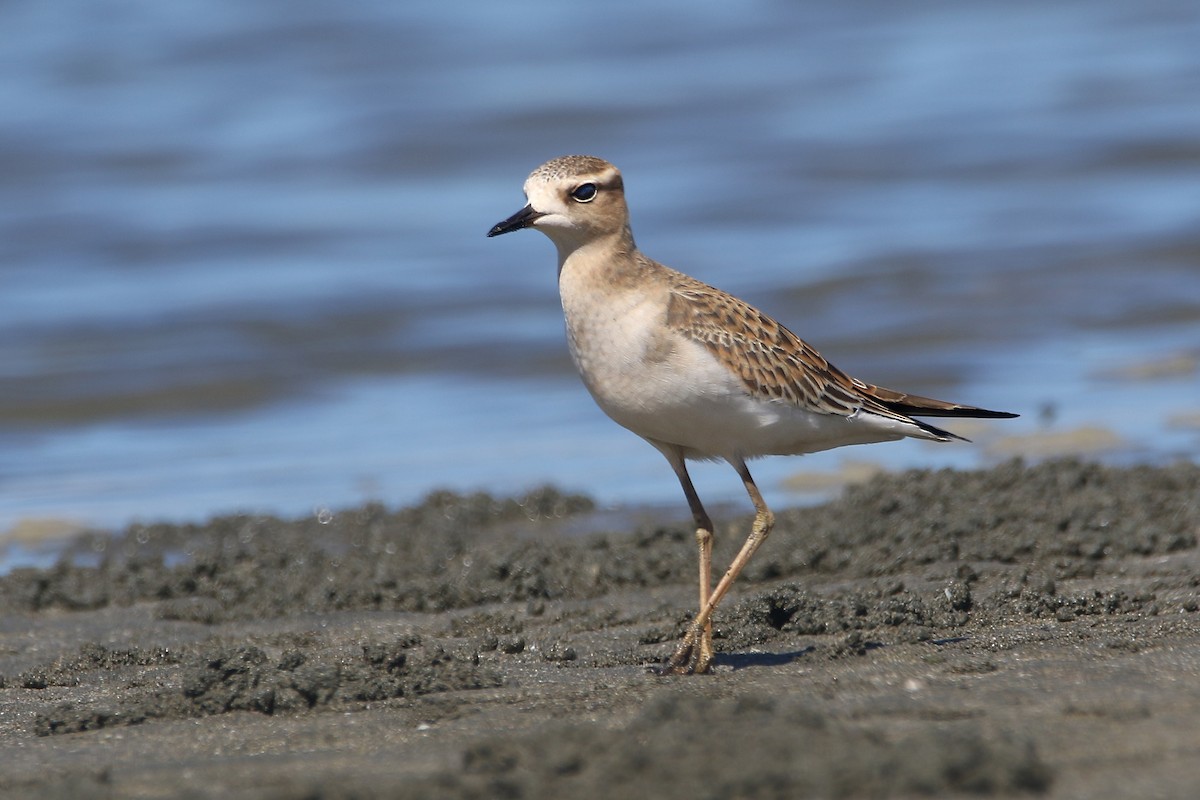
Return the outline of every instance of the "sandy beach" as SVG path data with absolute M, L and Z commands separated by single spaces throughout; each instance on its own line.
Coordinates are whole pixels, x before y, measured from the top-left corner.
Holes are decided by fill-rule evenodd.
M 0 579 L 0 794 L 13 797 L 524 798 L 642 796 L 663 798 L 1037 795 L 1056 798 L 1194 797 L 1200 786 L 1200 469 L 1195 465 L 1116 468 L 1060 460 L 1031 467 L 1014 462 L 979 472 L 915 472 L 877 477 L 822 506 L 780 511 L 777 527 L 715 618 L 718 664 L 712 676 L 658 677 L 648 669 L 669 654 L 695 609 L 693 536 L 686 524 L 614 524 L 586 498 L 544 489 L 516 499 L 436 494 L 405 510 L 368 506 L 297 521 L 240 515 L 193 526 L 145 526 L 82 537 L 49 569 L 20 568 Z M 717 557 L 723 566 L 743 539 L 749 517 L 718 520 Z

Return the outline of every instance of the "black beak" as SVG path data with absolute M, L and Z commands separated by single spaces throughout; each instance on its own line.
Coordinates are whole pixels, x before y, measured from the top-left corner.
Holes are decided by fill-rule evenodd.
M 532 205 L 526 205 L 523 209 L 493 226 L 487 233 L 487 237 L 492 237 L 529 227 L 545 213 L 533 210 Z

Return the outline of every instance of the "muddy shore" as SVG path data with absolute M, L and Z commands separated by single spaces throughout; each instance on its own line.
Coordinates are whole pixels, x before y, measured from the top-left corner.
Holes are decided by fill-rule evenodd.
M 664 798 L 1032 795 L 1063 798 L 1194 797 L 1200 789 L 1200 474 L 1198 466 L 1114 468 L 1064 461 L 1026 467 L 1015 462 L 981 472 L 913 472 L 877 478 L 822 506 L 778 512 L 777 527 L 717 615 L 715 675 L 664 679 L 646 669 L 669 654 L 695 608 L 692 530 L 681 524 L 580 534 L 594 510 L 589 499 L 546 489 L 515 499 L 439 494 L 398 512 L 373 505 L 299 522 L 239 515 L 196 526 L 137 526 L 117 535 L 85 535 L 51 569 L 19 569 L 0 579 L 0 795 L 16 797 L 521 798 L 639 796 Z M 718 521 L 717 562 L 726 564 L 744 536 L 749 517 Z

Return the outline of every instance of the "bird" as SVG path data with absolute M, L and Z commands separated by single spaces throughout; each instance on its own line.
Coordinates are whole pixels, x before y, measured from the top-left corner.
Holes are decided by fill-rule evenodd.
M 712 640 L 712 616 L 748 561 L 771 533 L 775 519 L 747 467 L 747 460 L 769 455 L 800 455 L 842 446 L 913 438 L 942 442 L 966 439 L 915 417 L 1012 418 L 1017 414 L 942 401 L 872 385 L 844 373 L 781 323 L 744 301 L 642 255 L 634 242 L 622 174 L 613 164 L 593 156 L 572 155 L 555 158 L 534 169 L 524 184 L 525 206 L 487 231 L 488 238 L 532 227 L 546 235 L 557 248 L 558 284 L 570 353 L 585 386 L 599 407 L 615 422 L 638 435 L 663 454 L 678 479 L 694 521 L 699 564 L 699 609 L 674 653 L 656 670 L 667 675 L 710 673 L 715 656 Z M 756 512 L 745 543 L 714 588 L 711 584 L 713 525 L 687 471 L 688 460 L 725 461 L 737 472 Z

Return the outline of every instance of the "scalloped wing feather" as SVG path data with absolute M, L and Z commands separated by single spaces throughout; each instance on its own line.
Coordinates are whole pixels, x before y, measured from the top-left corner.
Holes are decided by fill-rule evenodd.
M 668 302 L 667 325 L 705 346 L 727 368 L 737 376 L 750 395 L 764 399 L 783 402 L 814 412 L 849 417 L 861 411 L 914 426 L 914 435 L 943 440 L 963 438 L 952 433 L 912 418 L 911 414 L 966 417 L 1008 417 L 1013 415 L 907 394 L 865 383 L 842 372 L 805 341 L 770 317 L 737 298 L 680 273 L 671 272 L 674 279 Z

